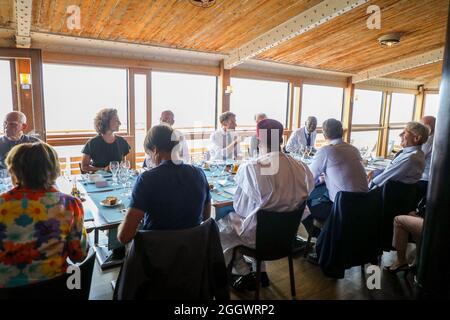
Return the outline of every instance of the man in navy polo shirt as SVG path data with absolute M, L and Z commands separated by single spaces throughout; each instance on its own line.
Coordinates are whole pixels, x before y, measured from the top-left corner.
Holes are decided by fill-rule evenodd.
M 119 227 L 118 240 L 125 244 L 132 240 L 142 219 L 144 219 L 142 230 L 166 230 L 185 229 L 194 227 L 210 217 L 211 205 L 211 199 L 208 182 L 202 170 L 193 166 L 184 164 L 175 164 L 172 160 L 172 150 L 179 142 L 171 140 L 173 129 L 166 125 L 162 124 L 151 128 L 147 134 L 144 144 L 147 153 L 156 167 L 141 174 L 138 178 L 133 190 L 130 206 L 124 220 Z

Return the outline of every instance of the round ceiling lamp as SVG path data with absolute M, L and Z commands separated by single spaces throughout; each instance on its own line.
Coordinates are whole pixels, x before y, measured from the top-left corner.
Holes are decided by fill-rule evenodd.
M 390 33 L 392 34 L 388 34 L 381 36 L 378 40 L 380 45 L 384 47 L 392 47 L 398 45 L 400 42 L 400 34 L 398 33 Z
M 191 4 L 195 5 L 196 6 L 206 8 L 210 7 L 215 4 L 216 0 L 189 0 Z

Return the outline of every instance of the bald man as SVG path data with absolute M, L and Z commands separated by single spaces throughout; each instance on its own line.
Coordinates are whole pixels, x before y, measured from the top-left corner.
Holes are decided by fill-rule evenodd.
M 426 191 L 428 186 L 431 164 L 432 149 L 433 145 L 435 128 L 436 118 L 432 116 L 425 116 L 419 121 L 429 129 L 430 133 L 427 141 L 422 146 L 422 150 L 425 156 L 425 166 L 423 174 L 419 182 L 418 183 L 423 194 L 426 195 Z
M 29 143 L 38 141 L 40 140 L 29 135 L 24 134 L 24 130 L 26 130 L 27 126 L 27 120 L 25 114 L 18 111 L 14 111 L 7 114 L 4 119 L 3 123 L 4 135 L 0 139 L 0 169 L 6 169 L 5 162 L 4 162 L 9 151 L 15 146 L 24 143 Z
M 306 147 L 310 147 L 314 148 L 316 138 L 317 118 L 313 116 L 309 116 L 305 122 L 305 126 L 298 129 L 292 133 L 286 145 L 286 151 L 292 153 L 300 153 L 302 148 Z
M 177 161 L 181 160 L 185 163 L 188 163 L 190 161 L 189 148 L 185 139 L 182 133 L 177 130 L 173 130 L 174 133 L 179 141 L 180 141 L 177 147 L 176 146 L 178 153 L 178 157 Z M 174 117 L 174 113 L 170 110 L 166 110 L 161 113 L 160 120 L 160 124 L 165 124 L 171 127 L 174 125 L 175 121 Z M 154 165 L 150 163 L 150 159 L 146 156 L 143 166 L 145 168 L 152 168 Z

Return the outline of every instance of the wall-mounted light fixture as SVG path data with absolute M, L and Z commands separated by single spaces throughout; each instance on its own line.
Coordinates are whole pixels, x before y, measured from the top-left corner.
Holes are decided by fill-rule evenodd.
M 225 94 L 229 95 L 229 94 L 233 93 L 233 87 L 230 85 L 228 85 L 225 90 Z
M 20 73 L 19 75 L 21 88 L 25 90 L 29 90 L 31 87 L 31 78 L 29 73 Z

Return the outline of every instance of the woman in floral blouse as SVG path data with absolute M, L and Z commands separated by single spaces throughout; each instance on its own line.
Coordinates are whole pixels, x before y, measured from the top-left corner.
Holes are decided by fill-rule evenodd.
M 53 278 L 65 273 L 67 266 L 66 258 L 69 257 L 73 262 L 83 260 L 86 254 L 85 233 L 83 226 L 83 209 L 79 200 L 69 195 L 63 194 L 53 187 L 60 170 L 56 152 L 48 144 L 38 142 L 18 145 L 9 152 L 6 160 L 6 164 L 15 186 L 13 189 L 0 195 L 0 287 L 11 287 L 20 286 Z

